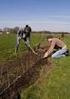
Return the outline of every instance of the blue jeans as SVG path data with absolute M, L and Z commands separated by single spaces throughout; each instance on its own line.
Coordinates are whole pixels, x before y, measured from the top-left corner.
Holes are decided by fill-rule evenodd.
M 53 54 L 52 53 L 52 58 L 57 58 L 64 57 L 66 55 L 64 54 L 67 50 L 67 48 L 63 48 L 57 51 Z

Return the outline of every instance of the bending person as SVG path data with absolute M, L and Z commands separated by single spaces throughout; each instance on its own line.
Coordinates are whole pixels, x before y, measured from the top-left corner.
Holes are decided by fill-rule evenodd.
M 16 48 L 15 50 L 17 53 L 18 49 L 20 43 L 20 40 L 23 39 L 26 45 L 30 45 L 30 37 L 31 31 L 32 31 L 30 26 L 26 25 L 24 29 L 22 29 L 17 32 L 17 35 Z
M 45 53 L 43 58 L 45 58 L 51 55 L 52 58 L 57 58 L 66 56 L 67 50 L 68 52 L 66 44 L 61 40 L 57 38 L 51 37 L 53 36 L 48 36 L 47 38 L 48 40 L 49 46 L 50 44 L 49 48 L 46 53 Z M 54 49 L 56 49 L 55 53 L 54 50 Z M 53 52 L 54 52 L 54 53 L 53 54 Z

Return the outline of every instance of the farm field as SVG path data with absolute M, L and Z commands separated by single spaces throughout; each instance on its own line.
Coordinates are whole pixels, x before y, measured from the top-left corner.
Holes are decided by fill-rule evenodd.
M 45 68 L 44 71 L 42 71 L 40 78 L 32 85 L 27 88 L 24 91 L 22 88 L 21 95 L 21 99 L 70 99 L 70 58 L 69 56 L 67 57 L 58 59 L 54 59 L 50 60 L 52 61 L 52 68 L 48 71 L 47 72 Z M 8 60 L 8 59 L 16 57 L 14 53 L 16 41 L 16 36 L 15 34 L 11 34 L 7 35 L 3 34 L 5 35 L 1 35 L 0 38 L 0 63 L 4 63 L 3 62 Z M 32 37 L 31 45 L 32 47 L 35 46 L 41 42 L 42 43 L 43 41 L 45 45 L 45 42 L 46 38 L 45 34 L 33 34 Z M 23 42 L 21 41 L 20 47 L 17 55 L 20 56 L 21 56 L 23 52 L 27 50 L 27 49 Z M 70 48 L 70 35 L 65 35 L 64 40 L 68 46 L 69 50 Z
M 7 34 L 9 35 L 5 34 L 4 35 L 0 35 L 0 60 L 5 60 L 9 58 L 14 56 L 15 49 L 16 43 L 16 34 Z M 43 34 L 39 34 L 35 35 L 35 34 L 31 36 L 32 42 L 31 40 L 31 45 L 32 47 L 35 46 L 41 42 L 43 41 L 41 40 L 43 40 L 45 36 Z M 21 54 L 24 50 L 28 50 L 27 49 L 25 45 L 23 39 L 20 43 L 18 53 L 16 54 Z
M 38 81 L 33 85 L 28 88 L 24 91 L 22 89 L 21 95 L 22 99 L 70 99 L 70 57 L 64 57 L 66 58 L 54 59 L 52 60 L 53 66 L 51 70 L 47 72 L 48 71 L 44 71 L 40 78 L 39 77 L 39 81 Z M 68 46 L 69 50 L 70 48 L 70 36 L 66 36 L 64 39 L 64 40 Z
M 54 64 L 52 68 L 53 69 L 48 72 L 45 71 L 41 76 L 38 82 L 37 82 L 33 85 L 28 88 L 24 91 L 22 90 L 21 94 L 22 98 L 23 99 L 70 99 L 70 57 L 66 57 L 68 58 L 64 58 L 59 60 L 53 60 Z

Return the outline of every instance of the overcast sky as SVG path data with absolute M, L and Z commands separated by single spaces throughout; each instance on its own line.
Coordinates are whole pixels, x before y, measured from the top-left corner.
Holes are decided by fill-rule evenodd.
M 22 27 L 20 26 L 24 27 L 24 25 L 29 24 L 32 28 L 34 30 L 42 30 L 57 31 L 70 32 L 70 0 L 0 0 L 0 27 L 11 27 L 18 26 Z

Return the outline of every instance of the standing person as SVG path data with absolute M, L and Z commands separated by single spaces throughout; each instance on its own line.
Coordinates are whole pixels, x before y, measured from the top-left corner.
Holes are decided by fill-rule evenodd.
M 27 25 L 23 28 L 25 29 L 22 29 L 17 32 L 17 36 L 16 47 L 15 52 L 19 51 L 18 50 L 19 44 L 20 44 L 20 40 L 23 39 L 26 45 L 30 45 L 30 35 L 32 30 L 30 26 Z
M 49 48 L 46 53 L 45 53 L 43 58 L 47 58 L 50 54 L 52 58 L 55 58 L 64 57 L 66 52 L 67 52 L 67 47 L 65 43 L 59 39 L 57 38 L 51 37 L 53 36 L 48 36 L 47 38 L 48 40 L 49 46 L 50 44 Z M 57 49 L 56 52 L 53 53 L 54 49 Z

